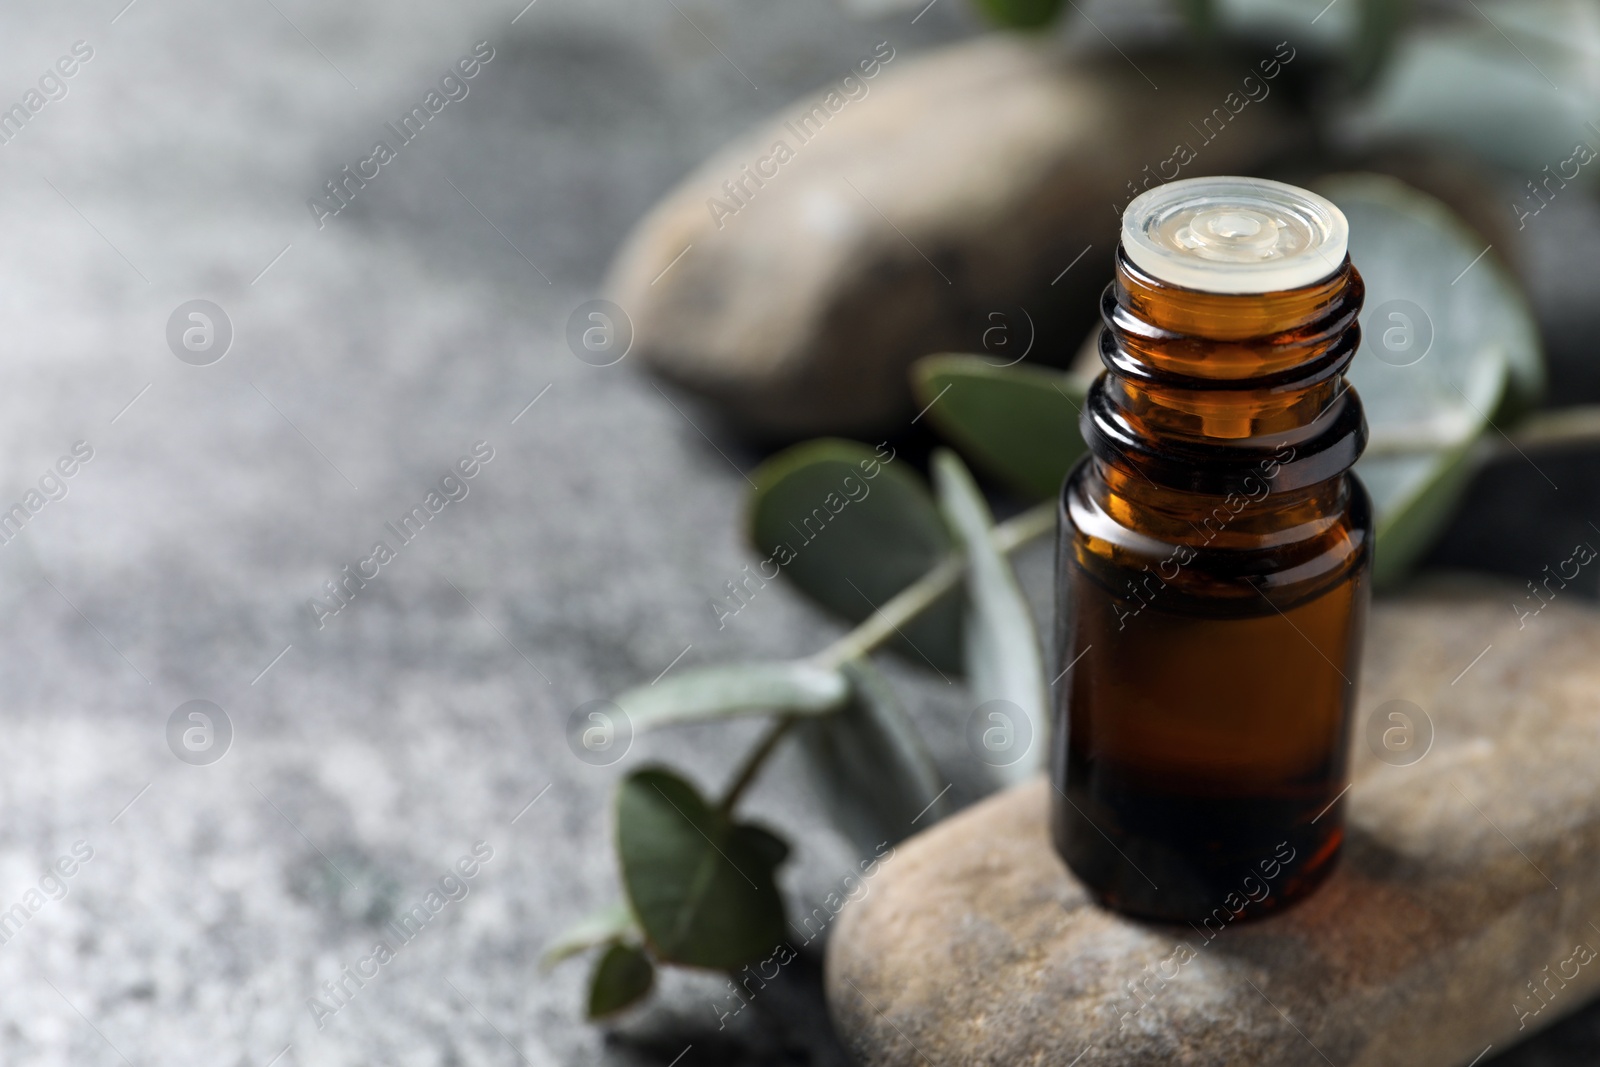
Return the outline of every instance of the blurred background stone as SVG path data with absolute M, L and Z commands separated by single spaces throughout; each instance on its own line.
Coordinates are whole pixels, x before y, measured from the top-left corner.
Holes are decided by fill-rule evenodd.
M 1252 171 L 1296 144 L 1297 131 L 1271 90 L 1229 122 L 1197 135 L 1188 110 L 1170 102 L 1239 100 L 1239 77 L 1229 70 L 1149 56 L 1076 55 L 1055 44 L 996 34 L 918 57 L 900 56 L 866 80 L 852 66 L 859 102 L 824 83 L 698 168 L 641 221 L 612 266 L 607 288 L 634 319 L 639 356 L 663 377 L 710 399 L 729 420 L 756 439 L 785 440 L 827 434 L 894 433 L 914 415 L 906 369 L 930 351 L 990 351 L 999 363 L 1023 357 L 1062 364 L 1094 318 L 1116 244 L 1121 208 L 1133 196 L 1131 184 L 1169 164 L 1179 141 L 1199 146 L 1180 171 L 1186 176 Z M 777 143 L 793 147 L 793 160 L 765 164 L 770 178 L 760 186 L 742 170 L 772 156 Z M 810 114 L 833 88 L 838 113 Z

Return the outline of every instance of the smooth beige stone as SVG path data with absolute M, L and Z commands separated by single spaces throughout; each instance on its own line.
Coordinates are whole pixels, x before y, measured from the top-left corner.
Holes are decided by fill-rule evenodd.
M 1007 1065 L 1292 1064 L 1426 1067 L 1469 1063 L 1491 1046 L 1499 1051 L 1585 1003 L 1600 983 L 1600 855 L 1600 615 L 1566 595 L 1533 617 L 1517 617 L 1536 604 L 1509 586 L 1436 587 L 1375 608 L 1355 732 L 1347 841 L 1341 867 L 1315 896 L 1275 918 L 1225 927 L 1209 941 L 1193 928 L 1135 922 L 1093 905 L 1051 850 L 1045 827 L 1050 785 L 1036 781 L 990 799 L 904 843 L 874 881 L 870 895 L 842 913 L 827 958 L 828 994 L 840 1031 L 864 1064 Z M 1436 726 L 1432 750 L 1410 767 L 1380 763 L 1365 740 L 1366 721 L 1383 702 L 1399 698 L 1420 704 Z M 1527 984 L 1549 979 L 1542 1002 Z M 1142 1002 L 1127 987 L 1145 981 Z
M 1298 143 L 1300 130 L 1279 106 L 1283 72 L 1247 103 L 1242 83 L 1273 51 L 1223 67 L 1188 66 L 1153 57 L 1072 57 L 1050 42 L 996 34 L 913 58 L 904 48 L 803 143 L 789 124 L 826 99 L 827 85 L 806 95 L 693 172 L 638 224 L 611 267 L 605 290 L 632 318 L 635 355 L 660 375 L 711 400 L 730 419 L 760 437 L 784 438 L 896 428 L 915 412 L 905 370 L 930 352 L 990 350 L 996 363 L 1018 357 L 1034 335 L 1033 358 L 1074 347 L 1097 313 L 1098 295 L 1109 279 L 1122 205 L 1148 180 L 1247 171 Z M 787 163 L 768 165 L 760 188 L 743 175 L 782 140 L 795 154 Z M 723 186 L 744 180 L 743 207 Z M 1211 118 L 1209 141 L 1200 126 L 1218 108 L 1227 122 Z

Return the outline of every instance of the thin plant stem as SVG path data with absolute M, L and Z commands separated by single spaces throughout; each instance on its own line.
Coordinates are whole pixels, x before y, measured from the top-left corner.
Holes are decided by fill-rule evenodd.
M 838 640 L 813 657 L 813 662 L 820 666 L 833 668 L 866 655 L 894 636 L 900 627 L 929 608 L 954 587 L 965 571 L 965 562 L 959 555 L 953 554 L 943 559 L 935 567 L 880 606 L 876 612 Z
M 1051 499 L 1015 516 L 1003 523 L 996 525 L 991 532 L 991 542 L 998 551 L 1008 554 L 1025 544 L 1055 530 L 1056 526 L 1058 504 L 1056 500 Z
M 930 607 L 953 588 L 965 573 L 966 565 L 962 555 L 952 554 L 886 602 L 871 616 L 813 658 L 816 665 L 833 668 L 866 655 L 894 636 L 900 628 Z M 1054 529 L 1056 503 L 1049 500 L 994 527 L 990 535 L 994 548 L 1007 554 Z
M 812 658 L 814 664 L 832 669 L 864 657 L 895 635 L 898 630 L 955 588 L 967 569 L 963 556 L 953 553 L 882 605 L 873 615 Z M 1050 500 L 995 526 L 989 535 L 995 549 L 1007 554 L 1055 529 L 1057 503 Z M 719 804 L 719 811 L 729 813 L 760 772 L 762 766 L 795 722 L 795 717 L 785 715 L 775 720 L 743 763 Z
M 774 721 L 755 748 L 747 755 L 743 764 L 726 791 L 717 807 L 725 815 L 731 811 L 741 796 L 754 781 L 765 761 L 795 722 L 795 716 L 785 714 Z
M 1510 438 L 1520 448 L 1555 448 L 1600 444 L 1600 405 L 1585 405 L 1537 412 L 1522 420 L 1510 433 Z M 1515 455 L 1510 445 L 1502 445 L 1497 451 Z

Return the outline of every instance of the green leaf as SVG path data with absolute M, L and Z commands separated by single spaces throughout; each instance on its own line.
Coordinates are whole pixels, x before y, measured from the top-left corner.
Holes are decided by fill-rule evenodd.
M 877 451 L 855 442 L 823 438 L 796 446 L 769 459 L 752 475 L 756 488 L 749 501 L 748 527 L 751 543 L 772 565 L 762 565 L 761 574 L 775 568 L 819 605 L 853 623 L 859 622 L 954 551 L 953 542 L 921 477 L 891 451 Z M 960 669 L 960 597 L 952 593 L 902 629 L 893 646 L 913 660 L 944 672 Z
M 1036 30 L 1045 28 L 1059 17 L 1064 6 L 1064 0 L 973 0 L 978 9 L 994 23 L 999 26 L 1013 29 Z
M 933 471 L 941 507 L 966 552 L 969 607 L 965 636 L 969 688 L 979 706 L 997 700 L 1009 702 L 1024 716 L 1028 730 L 1028 750 L 1017 760 L 995 768 L 1003 781 L 1010 782 L 1029 776 L 1042 765 L 1047 722 L 1047 701 L 1042 655 L 1032 615 L 1006 556 L 994 548 L 989 533 L 993 525 L 989 509 L 970 474 L 955 454 L 942 448 L 933 455 Z
M 1374 586 L 1380 588 L 1392 587 L 1408 573 L 1410 566 L 1426 552 L 1453 515 L 1467 487 L 1485 455 L 1478 438 L 1488 427 L 1487 419 L 1479 422 L 1472 438 L 1454 448 L 1426 457 L 1414 457 L 1375 465 L 1377 469 L 1368 476 L 1387 492 L 1387 505 L 1376 514 L 1376 536 L 1378 547 L 1374 562 Z M 1498 381 L 1502 391 L 1505 380 L 1503 373 Z M 1488 390 L 1498 397 L 1492 385 Z
M 782 838 L 760 826 L 753 824 L 739 824 L 734 828 L 745 848 L 749 848 L 768 868 L 774 869 L 782 864 L 789 855 L 789 846 Z
M 641 730 L 669 724 L 735 717 L 748 714 L 772 712 L 801 715 L 823 714 L 841 707 L 850 696 L 849 682 L 837 671 L 802 662 L 778 662 L 719 666 L 686 671 L 671 678 L 629 690 L 615 698 L 635 729 Z
M 1026 366 L 998 367 L 975 355 L 941 354 L 920 359 L 912 368 L 912 385 L 930 420 L 965 456 L 1013 489 L 1033 499 L 1050 499 L 1059 493 L 1067 472 L 1087 450 L 1077 426 L 1088 385 L 1082 377 Z
M 1521 185 L 1525 179 L 1544 180 L 1543 166 L 1564 170 L 1578 140 L 1600 149 L 1600 141 L 1587 125 L 1600 111 L 1600 85 L 1593 77 L 1593 56 L 1600 53 L 1600 26 L 1589 0 L 1475 0 L 1456 17 L 1434 18 L 1405 32 L 1382 78 L 1341 124 L 1343 131 L 1365 142 L 1446 143 L 1516 173 L 1524 211 L 1538 207 L 1539 201 Z M 1598 176 L 1594 164 L 1582 165 L 1577 184 L 1592 188 Z M 1582 195 L 1576 190 L 1565 190 L 1557 195 Z
M 596 946 L 613 943 L 638 934 L 638 926 L 625 904 L 616 903 L 588 915 L 570 927 L 547 946 L 541 958 L 542 967 L 548 969 L 573 956 Z
M 1459 503 L 1480 452 L 1474 445 L 1494 418 L 1505 418 L 1534 404 L 1544 380 L 1538 331 L 1518 286 L 1481 238 L 1438 201 L 1388 176 L 1340 175 L 1318 181 L 1317 188 L 1341 207 L 1350 222 L 1350 256 L 1366 282 L 1362 343 L 1348 374 L 1363 401 L 1371 433 L 1367 452 L 1355 468 L 1373 498 L 1377 531 L 1375 583 L 1385 587 L 1403 576 L 1435 540 Z
M 1174 0 L 1174 7 L 1192 32 L 1201 36 L 1207 36 L 1215 29 L 1217 22 L 1217 13 L 1215 0 Z
M 654 967 L 647 955 L 639 947 L 615 943 L 599 957 L 591 977 L 587 1016 L 592 1021 L 615 1013 L 633 1004 L 648 994 L 654 982 Z
M 904 711 L 888 681 L 868 660 L 857 660 L 843 667 L 852 684 L 853 698 L 842 712 L 796 724 L 809 772 L 832 819 L 865 856 L 875 854 L 882 843 L 895 844 L 914 831 L 931 825 L 946 813 L 945 787 L 918 731 Z
M 1359 0 L 1357 30 L 1351 49 L 1349 63 L 1351 82 L 1357 86 L 1366 86 L 1372 83 L 1392 57 L 1402 32 L 1409 21 L 1411 5 L 1410 0 Z
M 735 823 L 728 815 L 709 806 L 691 783 L 664 769 L 646 769 L 635 772 L 620 784 L 617 801 L 617 848 L 627 897 L 656 957 L 666 962 L 731 971 L 760 958 L 784 937 L 784 908 L 775 881 L 775 869 L 789 852 L 784 842 L 760 827 Z

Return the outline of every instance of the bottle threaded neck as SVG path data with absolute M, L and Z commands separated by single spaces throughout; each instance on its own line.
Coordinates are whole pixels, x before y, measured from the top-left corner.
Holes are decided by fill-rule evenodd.
M 1102 297 L 1101 359 L 1108 370 L 1092 386 L 1081 424 L 1086 442 L 1099 460 L 1172 490 L 1221 494 L 1238 491 L 1246 478 L 1270 463 L 1278 490 L 1298 489 L 1339 476 L 1354 464 L 1366 442 L 1366 425 L 1359 398 L 1343 378 L 1361 338 L 1357 317 L 1365 294 L 1362 280 L 1346 256 L 1327 277 L 1297 288 L 1272 293 L 1228 294 L 1186 289 L 1157 280 L 1133 261 L 1124 248 L 1119 251 L 1115 278 Z

